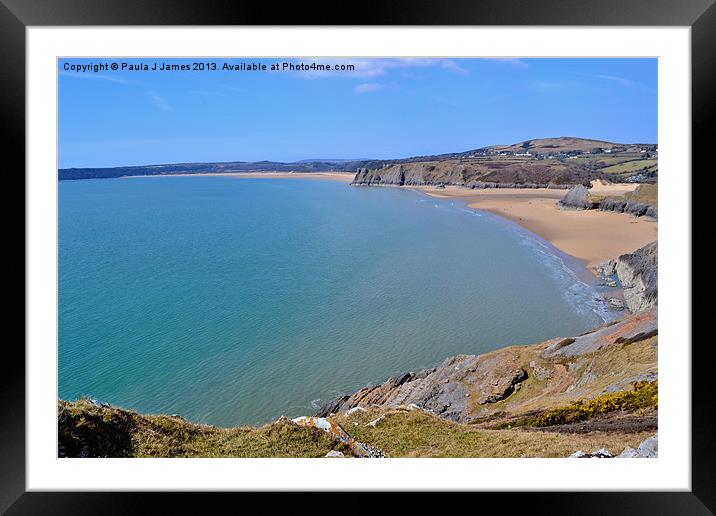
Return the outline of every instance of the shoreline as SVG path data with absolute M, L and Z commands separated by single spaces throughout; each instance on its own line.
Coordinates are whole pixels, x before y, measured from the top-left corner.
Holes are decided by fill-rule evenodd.
M 440 188 L 433 186 L 399 186 L 395 188 L 404 188 L 422 193 L 434 199 L 463 201 L 468 209 L 485 211 L 505 219 L 538 236 L 559 251 L 581 263 L 592 274 L 597 275 L 596 267 L 602 263 L 640 248 L 658 238 L 657 222 L 649 219 L 632 217 L 625 214 L 594 210 L 573 210 L 559 208 L 556 203 L 564 197 L 566 191 L 543 188 L 471 189 L 455 186 Z M 351 183 L 356 175 L 351 172 L 218 172 L 212 173 L 123 176 L 118 179 L 160 177 L 225 177 L 244 178 L 326 180 Z M 604 184 L 598 181 L 592 188 L 593 192 L 608 195 L 621 195 L 636 188 L 637 184 Z M 385 188 L 393 185 L 377 185 Z
M 591 210 L 571 210 L 558 208 L 557 202 L 564 197 L 565 191 L 546 189 L 492 189 L 476 190 L 457 187 L 442 188 L 418 186 L 409 188 L 437 199 L 462 201 L 471 209 L 486 211 L 515 223 L 522 228 L 543 238 L 558 250 L 576 259 L 595 275 L 597 265 L 621 255 L 632 252 L 657 239 L 657 222 L 620 213 Z M 632 185 L 624 185 L 621 190 L 627 192 Z M 614 193 L 620 187 L 612 185 L 611 189 Z
M 557 197 L 553 196 L 554 191 L 546 189 L 509 189 L 494 191 L 480 190 L 476 191 L 459 187 L 438 188 L 434 187 L 407 187 L 415 192 L 442 201 L 458 201 L 472 210 L 481 210 L 498 217 L 506 223 L 512 224 L 546 242 L 559 252 L 571 258 L 585 266 L 585 270 L 594 271 L 592 267 L 587 267 L 586 262 L 555 245 L 553 241 L 526 225 L 522 219 L 508 210 L 512 207 L 526 204 L 532 206 L 535 201 L 543 199 L 548 201 L 559 223 L 560 215 L 573 213 L 579 215 L 590 213 L 582 211 L 563 210 L 555 206 L 556 200 L 562 197 L 563 191 L 557 191 Z M 342 181 L 351 180 L 354 175 L 343 173 L 262 173 L 243 173 L 178 174 L 181 178 L 198 175 L 221 176 L 233 176 L 241 178 L 279 178 L 335 180 Z M 626 224 L 635 218 L 631 217 L 627 218 L 620 214 L 601 212 L 593 212 L 597 215 L 612 215 L 619 225 Z M 126 176 L 122 178 L 137 177 L 159 177 L 157 176 Z M 656 231 L 656 222 L 644 221 L 653 225 Z M 616 254 L 606 259 L 617 258 Z M 619 232 L 618 225 L 613 231 Z M 494 207 L 490 202 L 500 205 Z
M 548 254 L 558 260 L 559 264 L 558 268 L 565 271 L 577 282 L 594 291 L 598 298 L 591 298 L 595 301 L 599 300 L 597 304 L 586 303 L 592 310 L 605 323 L 616 320 L 623 316 L 624 312 L 614 309 L 609 300 L 615 298 L 623 301 L 623 290 L 621 286 L 605 286 L 602 275 L 595 269 L 590 267 L 582 260 L 556 247 L 552 242 L 541 235 L 530 230 L 520 223 L 493 211 L 483 210 L 470 206 L 465 200 L 453 197 L 444 197 L 432 196 L 418 188 L 408 188 L 418 195 L 443 203 L 449 202 L 452 206 L 457 203 L 468 212 L 482 211 L 485 217 L 489 218 L 521 234 L 536 245 L 547 250 Z M 544 264 L 551 268 L 554 265 Z

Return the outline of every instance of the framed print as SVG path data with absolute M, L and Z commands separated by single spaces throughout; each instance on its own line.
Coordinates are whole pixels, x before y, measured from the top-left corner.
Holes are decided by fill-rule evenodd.
M 517 496 L 541 513 L 608 512 L 708 513 L 714 508 L 709 379 L 707 347 L 691 337 L 691 170 L 707 167 L 707 130 L 713 111 L 715 9 L 711 2 L 537 3 L 379 4 L 340 22 L 331 10 L 271 13 L 244 4 L 143 3 L 3 2 L 3 108 L 16 178 L 25 170 L 25 345 L 5 379 L 2 502 L 8 513 L 135 512 L 156 492 L 341 491 L 479 491 L 490 496 Z M 168 507 L 190 510 L 185 499 L 161 497 Z

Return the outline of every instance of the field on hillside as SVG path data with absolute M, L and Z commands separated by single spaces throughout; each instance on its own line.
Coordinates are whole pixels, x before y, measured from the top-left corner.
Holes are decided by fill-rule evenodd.
M 602 172 L 609 174 L 621 174 L 635 172 L 645 170 L 650 170 L 658 166 L 658 160 L 654 159 L 637 159 L 639 160 L 628 161 L 606 167 L 602 169 Z

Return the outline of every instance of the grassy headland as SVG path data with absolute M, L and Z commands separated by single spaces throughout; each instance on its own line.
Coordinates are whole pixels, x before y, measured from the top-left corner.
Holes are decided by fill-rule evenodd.
M 656 374 L 657 337 L 643 328 L 654 324 L 654 312 L 627 317 L 624 321 L 569 339 L 556 339 L 535 345 L 507 348 L 476 357 L 457 356 L 427 374 L 362 390 L 325 418 L 345 431 L 351 438 L 390 457 L 565 457 L 578 450 L 591 450 L 605 447 L 615 454 L 636 445 L 655 433 L 658 406 Z M 74 402 L 58 401 L 59 455 L 71 457 L 323 457 L 331 451 L 354 457 L 352 449 L 335 436 L 313 426 L 301 426 L 283 417 L 263 427 L 222 428 L 192 423 L 176 416 L 141 414 L 84 399 Z M 447 407 L 461 407 L 458 414 Z

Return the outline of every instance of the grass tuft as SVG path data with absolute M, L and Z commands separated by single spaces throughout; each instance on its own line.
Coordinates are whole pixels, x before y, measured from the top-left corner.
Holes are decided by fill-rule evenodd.
M 58 456 L 63 457 L 322 457 L 331 450 L 338 450 L 351 457 L 350 449 L 323 431 L 301 427 L 284 418 L 262 427 L 246 427 L 224 428 L 190 423 L 182 418 L 159 415 L 141 415 L 134 412 L 113 407 L 97 407 L 88 400 L 84 399 L 74 402 L 58 401 Z

